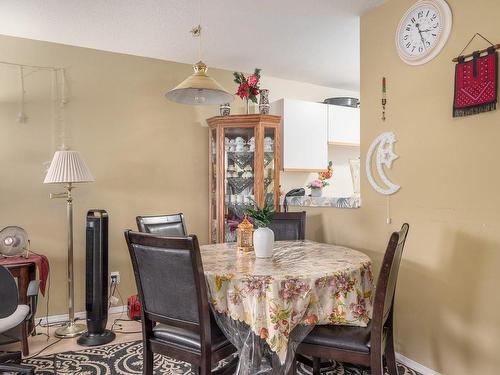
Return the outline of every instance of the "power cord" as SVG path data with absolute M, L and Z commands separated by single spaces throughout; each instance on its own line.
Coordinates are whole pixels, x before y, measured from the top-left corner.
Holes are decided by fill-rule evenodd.
M 136 322 L 135 320 L 127 319 L 122 319 L 124 311 L 123 307 L 119 317 L 114 320 L 111 326 L 110 330 L 116 333 L 125 334 L 138 334 L 143 332 L 141 331 L 124 331 L 121 324 L 117 322 Z M 117 293 L 120 300 L 122 306 L 124 306 L 124 301 L 122 296 L 119 290 L 118 285 L 115 278 L 112 277 L 111 280 L 110 291 L 110 295 L 109 299 L 115 297 L 115 293 Z M 109 303 L 109 308 L 111 307 L 111 303 Z M 115 326 L 118 327 L 120 328 L 115 328 Z

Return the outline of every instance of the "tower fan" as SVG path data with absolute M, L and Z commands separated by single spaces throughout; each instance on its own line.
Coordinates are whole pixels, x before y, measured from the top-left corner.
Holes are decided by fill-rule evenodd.
M 87 332 L 78 338 L 78 344 L 85 346 L 94 346 L 106 344 L 114 340 L 115 334 L 111 331 L 106 329 L 108 314 L 108 217 L 107 211 L 95 209 L 88 211 L 86 223 L 86 294 Z

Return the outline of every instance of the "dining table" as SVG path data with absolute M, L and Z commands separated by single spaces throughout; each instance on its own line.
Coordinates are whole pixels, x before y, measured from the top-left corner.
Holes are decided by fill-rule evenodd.
M 296 347 L 316 325 L 336 324 L 366 327 L 371 318 L 374 289 L 371 259 L 365 254 L 351 248 L 305 240 L 292 241 L 275 241 L 273 247 L 273 255 L 269 258 L 256 258 L 255 252 L 240 252 L 235 243 L 220 243 L 201 246 L 201 255 L 210 303 L 215 319 L 224 333 L 238 350 L 239 361 L 236 373 L 240 375 L 271 374 L 287 374 L 294 359 Z

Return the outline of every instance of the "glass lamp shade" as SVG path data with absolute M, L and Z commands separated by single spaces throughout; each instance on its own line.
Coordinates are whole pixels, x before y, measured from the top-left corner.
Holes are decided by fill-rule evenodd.
M 166 93 L 166 98 L 177 103 L 191 105 L 211 105 L 229 103 L 233 101 L 234 99 L 233 95 L 228 92 L 216 81 L 207 75 L 207 66 L 201 60 L 193 66 L 194 73 L 173 89 Z
M 95 180 L 80 154 L 78 151 L 64 150 L 55 152 L 54 156 L 46 176 L 44 180 L 44 184 L 71 183 L 76 183 L 93 182 Z

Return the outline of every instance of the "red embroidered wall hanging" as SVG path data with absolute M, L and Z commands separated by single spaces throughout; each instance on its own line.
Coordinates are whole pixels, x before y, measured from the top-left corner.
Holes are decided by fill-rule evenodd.
M 458 117 L 467 116 L 484 112 L 491 111 L 496 109 L 498 85 L 498 56 L 495 46 L 487 49 L 487 55 L 481 56 L 481 52 L 474 52 L 472 55 L 472 60 L 466 61 L 464 56 L 459 57 L 455 72 L 455 86 L 453 116 Z

